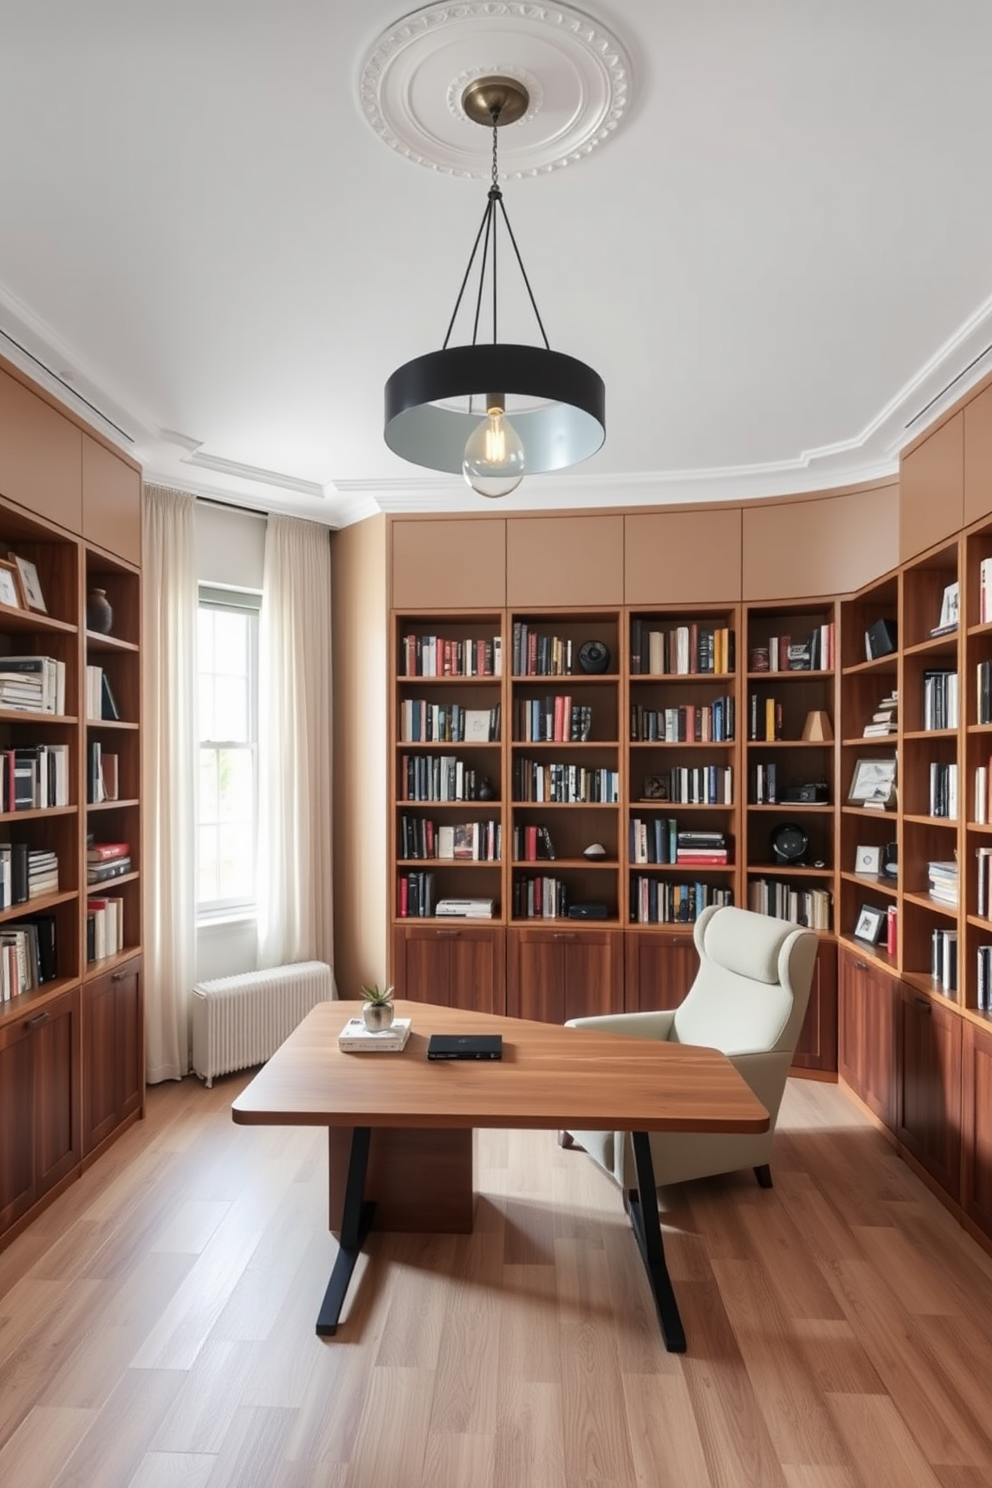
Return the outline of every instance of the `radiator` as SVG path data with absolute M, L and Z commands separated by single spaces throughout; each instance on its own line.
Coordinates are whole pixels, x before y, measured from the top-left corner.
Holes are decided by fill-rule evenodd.
M 200 982 L 192 990 L 192 1060 L 194 1072 L 211 1088 L 214 1076 L 263 1064 L 317 1003 L 333 998 L 334 992 L 331 968 L 324 962 L 310 961 Z

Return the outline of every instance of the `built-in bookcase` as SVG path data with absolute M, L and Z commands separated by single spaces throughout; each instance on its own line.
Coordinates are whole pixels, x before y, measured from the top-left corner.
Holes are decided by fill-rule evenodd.
M 835 753 L 837 616 L 832 600 L 811 605 L 748 606 L 744 712 L 746 784 L 746 906 L 827 931 L 834 929 L 833 880 L 835 861 L 836 781 Z
M 626 915 L 630 924 L 684 927 L 707 905 L 738 902 L 740 808 L 738 659 L 739 607 L 718 608 L 638 610 L 630 613 L 626 772 L 629 794 L 626 819 L 627 892 Z

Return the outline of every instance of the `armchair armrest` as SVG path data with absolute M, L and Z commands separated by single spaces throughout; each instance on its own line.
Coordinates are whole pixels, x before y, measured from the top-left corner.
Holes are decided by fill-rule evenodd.
M 675 1017 L 675 1009 L 637 1013 L 592 1016 L 567 1020 L 565 1027 L 592 1029 L 599 1032 L 663 1041 L 669 1041 Z

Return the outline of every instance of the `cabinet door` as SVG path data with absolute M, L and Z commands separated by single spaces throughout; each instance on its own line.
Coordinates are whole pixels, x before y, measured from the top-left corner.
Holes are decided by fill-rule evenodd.
M 507 1012 L 512 1016 L 560 1024 L 566 1020 L 564 942 L 560 936 L 574 933 L 521 928 L 509 930 L 509 957 L 507 995 Z
M 838 979 L 838 1074 L 860 1098 L 864 1099 L 864 1055 L 866 1035 L 865 1012 L 865 978 L 868 972 L 868 966 L 848 950 L 842 949 L 839 954 Z
M 627 930 L 625 949 L 624 1007 L 627 1012 L 666 1010 L 678 1007 L 692 985 L 699 967 L 699 960 L 692 934 L 654 934 Z
M 959 1194 L 961 1033 L 959 1017 L 905 983 L 901 985 L 900 1032 L 900 1091 L 898 1136 L 908 1150 L 954 1199 Z
M 72 1171 L 81 1159 L 79 1083 L 78 1078 L 80 1046 L 80 1009 L 78 989 L 47 1005 L 33 1035 L 34 1052 L 35 1153 L 37 1196 L 41 1195 Z
M 505 1011 L 505 932 L 501 929 L 456 925 L 397 926 L 394 932 L 393 979 L 398 997 L 498 1014 Z
M 119 1105 L 117 1085 L 116 995 L 114 985 L 108 975 L 86 984 L 84 991 L 83 1096 L 83 1132 L 84 1152 L 89 1153 L 113 1131 L 119 1120 Z
M 563 930 L 518 928 L 510 930 L 510 962 L 507 993 L 507 1010 L 509 1015 L 562 1024 L 570 1018 L 622 1011 L 623 1001 L 622 953 L 620 935 L 615 931 Z
M 0 1029 L 0 1234 L 29 1208 L 35 1197 L 33 1127 L 33 1035 L 29 1019 Z
M 821 939 L 816 960 L 808 1007 L 793 1060 L 793 1067 L 830 1071 L 837 1070 L 837 962 L 836 943 L 832 940 Z
M 962 1105 L 962 1142 L 963 1150 L 961 1202 L 968 1217 L 983 1229 L 987 1235 L 992 1236 L 992 1032 L 968 1022 L 964 1031 Z

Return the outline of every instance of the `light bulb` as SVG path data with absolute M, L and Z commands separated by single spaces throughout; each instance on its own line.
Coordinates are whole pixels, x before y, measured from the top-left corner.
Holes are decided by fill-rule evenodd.
M 512 424 L 505 417 L 505 399 L 503 394 L 490 394 L 487 398 L 487 416 L 479 421 L 465 445 L 462 469 L 467 483 L 480 495 L 493 498 L 507 495 L 519 485 L 525 472 L 524 450 L 520 439 Z

